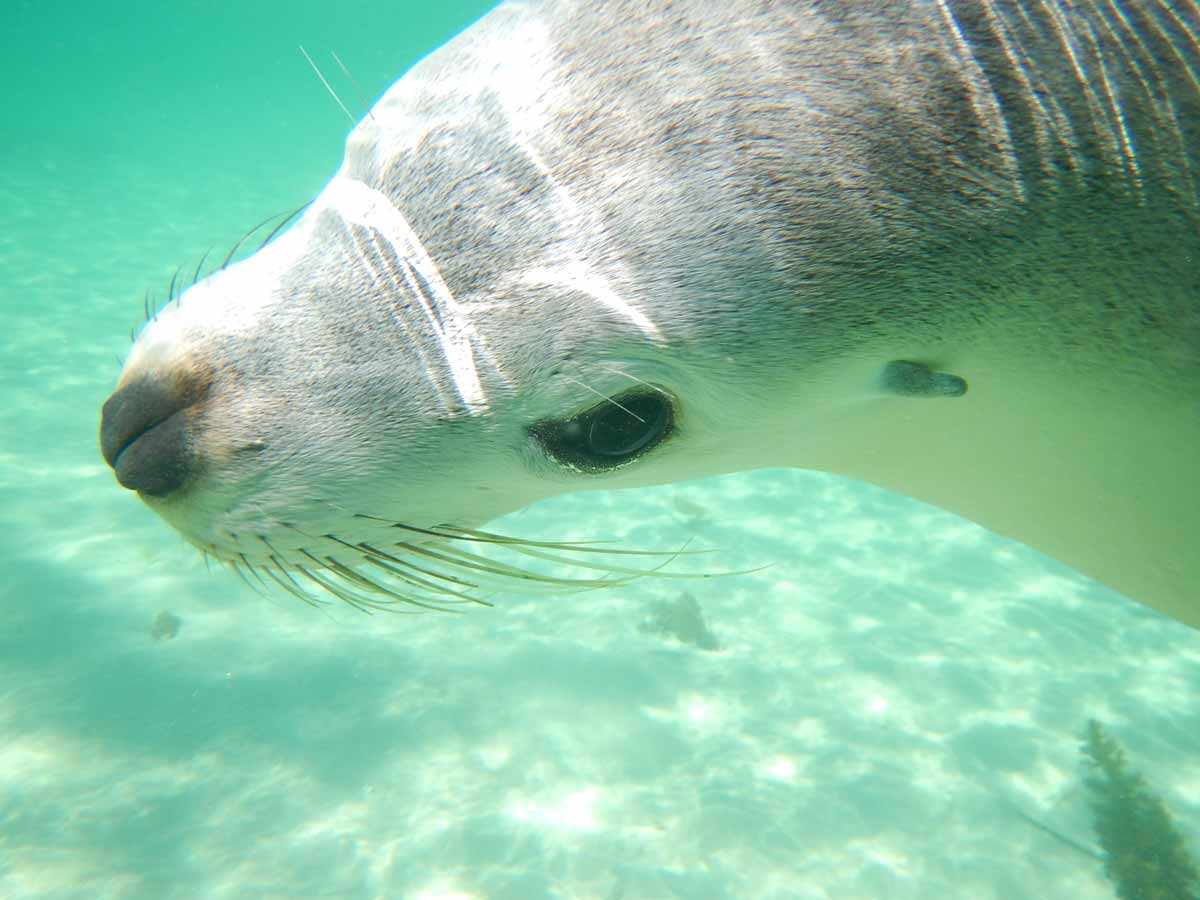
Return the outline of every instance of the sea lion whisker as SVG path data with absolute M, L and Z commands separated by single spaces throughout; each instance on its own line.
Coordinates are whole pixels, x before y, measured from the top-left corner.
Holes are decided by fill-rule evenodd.
M 613 580 L 585 579 L 573 579 L 544 575 L 504 564 L 494 560 L 456 548 L 444 547 L 436 551 L 419 545 L 404 543 L 397 543 L 402 547 L 411 552 L 432 558 L 442 562 L 483 572 L 522 582 L 532 581 L 544 584 L 569 587 L 580 586 L 592 587 L 609 586 L 613 584 Z
M 409 585 L 431 591 L 436 595 L 436 602 L 443 604 L 492 606 L 493 604 L 479 597 L 441 585 L 429 580 L 410 575 L 398 567 L 377 558 L 368 556 L 364 558 L 364 562 L 379 568 L 396 578 Z
M 285 555 L 279 552 L 279 551 L 264 534 L 255 535 L 261 543 L 271 551 L 271 556 L 270 558 L 278 563 L 280 560 L 285 558 Z
M 394 527 L 421 532 L 448 539 L 500 545 L 515 544 L 531 544 L 537 546 L 543 546 L 550 549 L 575 550 L 582 552 L 639 552 L 637 551 L 622 551 L 599 546 L 606 541 L 541 541 L 445 524 L 438 525 L 435 530 L 424 530 L 397 523 Z
M 623 551 L 616 548 L 600 546 L 604 541 L 573 542 L 551 541 L 542 541 L 472 529 L 460 528 L 456 526 L 443 525 L 438 527 L 445 530 L 441 536 L 455 540 L 497 545 L 502 546 L 520 545 L 535 546 L 566 551 L 605 553 L 639 553 L 643 551 Z
M 259 588 L 252 582 L 251 582 L 246 574 L 242 569 L 237 559 L 230 559 L 227 564 L 232 571 L 249 587 L 256 593 L 260 593 Z
M 353 125 L 357 124 L 354 117 L 331 86 L 315 63 L 302 45 L 298 45 L 299 50 L 320 81 L 338 106 L 342 110 Z
M 331 557 L 320 560 L 307 551 L 300 551 L 309 559 L 358 585 L 388 596 L 399 602 L 421 605 L 439 604 L 437 608 L 445 605 L 472 604 L 490 606 L 489 602 L 413 574 L 408 568 L 470 588 L 479 588 L 479 585 L 421 567 L 373 548 L 361 547 L 349 543 L 331 534 L 321 536 L 352 550 L 362 557 L 363 561 L 374 564 L 399 580 L 416 588 L 429 591 L 435 596 L 429 597 L 418 594 L 400 593 L 388 586 L 374 581 Z M 265 537 L 260 535 L 260 539 L 272 552 L 270 559 L 292 583 L 292 587 L 307 596 L 291 578 L 280 559 L 281 555 Z M 389 562 L 372 559 L 368 551 L 384 556 Z M 368 598 L 359 597 L 364 604 Z
M 299 552 L 318 565 L 322 570 L 388 598 L 384 600 L 364 594 L 357 590 L 340 585 L 308 569 L 301 569 L 306 575 L 335 596 L 362 611 L 375 610 L 379 611 L 413 613 L 417 611 L 398 608 L 400 604 L 440 610 L 441 607 L 428 604 L 409 596 L 399 594 L 369 579 L 331 557 L 321 560 L 304 548 Z
M 255 232 L 279 216 L 284 214 L 276 213 L 269 216 L 244 233 L 234 244 L 229 251 L 218 268 L 218 270 L 222 270 L 226 269 L 233 258 L 244 242 Z
M 599 562 L 591 562 L 559 556 L 533 547 L 514 545 L 513 550 L 524 555 L 564 565 L 615 574 L 639 577 L 650 575 L 662 575 L 668 577 L 689 577 L 693 578 L 706 577 L 702 574 L 688 573 L 666 573 L 659 571 L 675 560 L 675 554 L 648 569 L 640 569 Z
M 659 386 L 646 381 L 621 369 L 606 365 L 600 365 L 598 368 L 626 378 L 650 390 L 657 392 L 666 397 L 671 397 L 670 392 Z
M 560 576 L 546 575 L 503 563 L 496 560 L 455 547 L 447 546 L 439 549 L 439 553 L 445 554 L 446 561 L 453 562 L 473 568 L 479 568 L 490 573 L 524 582 L 533 581 L 554 586 L 577 587 L 608 587 L 629 582 L 633 577 L 616 577 L 608 579 L 570 578 Z M 408 547 L 414 545 L 402 545 Z
M 295 570 L 318 586 L 324 591 L 337 599 L 362 612 L 370 614 L 370 608 L 360 603 L 357 599 L 335 585 L 331 584 L 315 573 L 304 567 L 297 566 Z
M 291 522 L 285 521 L 280 521 L 279 527 L 286 529 L 308 540 L 317 540 L 324 537 L 332 538 L 332 535 L 318 534 L 306 531 Z
M 605 541 L 541 541 L 445 524 L 438 525 L 432 530 L 363 514 L 355 514 L 359 517 L 386 523 L 391 527 L 449 540 L 465 541 L 506 546 L 513 545 L 526 545 L 567 552 L 573 552 L 654 557 L 659 556 L 677 556 L 681 553 L 694 554 L 714 552 L 710 550 L 670 551 L 639 550 L 601 546 Z
M 471 590 L 485 589 L 488 587 L 478 582 L 469 581 L 451 574 L 422 566 L 410 560 L 390 554 L 364 542 L 356 545 L 351 544 L 327 533 L 326 538 L 342 545 L 363 555 L 364 561 L 386 569 L 398 578 L 439 593 L 444 593 L 463 598 L 463 602 L 477 603 L 489 606 L 493 605 L 481 599 L 434 582 L 413 574 L 415 572 Z
M 316 606 L 323 605 L 326 601 L 319 597 L 313 595 L 299 585 L 291 575 L 286 566 L 276 556 L 270 556 L 270 560 L 273 566 L 265 566 L 264 571 L 274 580 L 279 583 L 289 592 L 311 605 Z
M 203 266 L 213 248 L 209 246 L 202 255 L 195 268 L 190 284 L 195 285 L 199 280 L 200 273 Z
M 685 555 L 715 552 L 711 550 L 700 550 L 690 551 L 686 549 L 690 543 L 690 539 L 674 553 L 651 551 L 646 553 L 667 558 L 652 567 L 641 569 L 600 562 L 587 562 L 541 551 L 536 542 L 526 545 L 516 542 L 508 545 L 513 552 L 557 563 L 561 565 L 595 570 L 628 577 L 620 579 L 620 583 L 647 576 L 698 580 L 735 575 L 750 574 L 770 567 L 768 565 L 729 571 L 692 573 L 684 572 L 666 572 L 662 570 L 677 558 Z M 460 549 L 447 547 L 447 551 L 467 552 Z M 580 583 L 572 579 L 565 579 L 567 584 Z M 473 558 L 485 559 L 474 554 L 468 554 Z M 616 582 L 605 582 L 607 586 Z
M 408 559 L 404 559 L 385 553 L 380 553 L 387 560 L 396 560 L 402 567 L 415 569 L 433 577 L 478 590 L 496 592 L 511 590 L 514 574 L 510 572 L 502 573 L 480 571 L 484 578 L 477 577 L 473 582 L 435 569 L 422 567 Z M 595 585 L 578 585 L 574 582 L 564 581 L 555 583 L 533 584 L 523 582 L 522 589 L 526 591 L 569 592 L 597 589 Z M 467 598 L 465 602 L 471 602 L 489 606 L 493 604 L 479 597 L 445 588 L 436 584 L 435 589 L 460 595 Z M 445 565 L 462 567 L 462 561 L 457 559 L 443 561 Z M 492 562 L 490 558 L 479 556 L 475 559 Z M 367 562 L 375 562 L 372 558 L 363 557 Z
M 311 199 L 293 210 L 281 219 L 279 223 L 270 231 L 257 248 L 259 250 L 263 249 L 281 230 L 298 216 L 302 212 L 311 205 L 312 201 Z
M 457 610 L 448 609 L 443 605 L 438 605 L 408 594 L 401 594 L 349 567 L 332 557 L 326 557 L 327 568 L 343 578 L 369 590 L 390 598 L 388 601 L 376 601 L 382 605 L 389 605 L 393 603 L 400 603 L 440 612 L 457 612 Z
M 378 603 L 362 597 L 358 594 L 334 583 L 308 568 L 297 566 L 295 570 L 326 591 L 359 611 L 369 614 L 375 609 L 383 609 Z M 305 551 L 300 551 L 312 559 L 321 569 L 325 568 L 325 564 Z
M 397 565 L 371 555 L 365 555 L 362 561 L 382 569 L 407 584 L 435 592 L 437 594 L 460 599 L 446 602 L 479 603 L 489 605 L 467 593 L 409 573 L 405 564 Z M 478 588 L 478 584 L 471 587 Z
M 682 556 L 713 553 L 712 549 L 689 550 L 690 538 L 676 551 L 645 551 L 615 548 L 608 548 L 568 543 L 530 541 L 468 529 L 455 529 L 476 539 L 506 547 L 515 552 L 565 565 L 639 577 L 646 575 L 660 575 L 664 577 L 701 579 L 718 576 L 741 574 L 756 571 L 763 567 L 726 572 L 688 573 L 660 571 L 666 566 Z M 574 553 L 592 553 L 606 555 L 628 555 L 662 558 L 661 562 L 651 568 L 640 569 L 605 563 L 589 563 L 555 554 L 540 552 L 544 549 Z M 447 529 L 453 526 L 439 526 Z
M 587 391 L 600 397 L 607 402 L 621 410 L 640 422 L 645 423 L 645 419 L 625 406 L 609 395 L 602 392 L 580 380 L 567 376 L 563 376 L 569 381 L 583 388 Z
M 343 73 L 351 83 L 355 90 L 356 96 L 362 107 L 366 109 L 366 116 L 372 121 L 376 120 L 374 116 L 360 86 L 345 64 L 344 64 L 335 51 L 330 50 L 330 54 Z
M 258 582 L 262 589 L 266 590 L 269 587 L 259 574 L 256 567 L 246 558 L 244 554 L 239 553 L 237 558 L 240 560 L 246 571 L 250 575 Z M 236 566 L 236 561 L 232 561 Z
M 440 524 L 431 529 L 409 525 L 389 519 L 358 513 L 353 517 L 383 523 L 391 527 L 447 540 L 475 541 L 483 543 L 521 543 L 526 539 L 479 531 L 475 531 L 446 524 Z M 598 542 L 535 542 L 531 543 L 562 549 L 594 547 Z M 633 552 L 631 551 L 608 551 L 603 548 L 597 548 L 595 552 Z
M 168 305 L 175 299 L 175 289 L 178 277 L 182 269 L 182 265 L 176 267 L 168 285 L 167 298 L 163 306 Z
M 575 542 L 541 541 L 509 536 L 475 529 L 459 528 L 455 526 L 444 525 L 439 528 L 453 529 L 454 533 L 444 535 L 460 540 L 470 540 L 506 546 L 523 546 L 570 552 L 649 557 L 668 557 L 672 559 L 682 555 L 710 554 L 717 551 L 710 549 L 686 550 L 687 542 L 680 549 L 672 551 L 640 550 L 625 548 L 598 546 L 602 541 Z
M 371 545 L 361 543 L 354 546 L 367 554 L 364 558 L 368 560 L 374 559 L 408 569 L 467 588 L 474 589 L 482 588 L 481 585 L 455 576 L 420 566 L 410 560 L 400 558 L 380 550 Z
M 310 606 L 317 607 L 325 605 L 325 601 L 300 587 L 291 576 L 289 572 L 273 557 L 274 566 L 264 566 L 263 571 L 274 581 L 288 593 Z

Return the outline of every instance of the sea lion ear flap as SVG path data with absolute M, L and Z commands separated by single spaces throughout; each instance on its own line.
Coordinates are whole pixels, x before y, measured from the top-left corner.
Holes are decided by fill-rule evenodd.
M 881 371 L 878 382 L 881 389 L 886 393 L 899 396 L 929 398 L 950 397 L 962 396 L 967 390 L 967 382 L 961 377 L 947 373 L 934 371 L 924 364 L 902 360 L 894 360 L 886 364 Z

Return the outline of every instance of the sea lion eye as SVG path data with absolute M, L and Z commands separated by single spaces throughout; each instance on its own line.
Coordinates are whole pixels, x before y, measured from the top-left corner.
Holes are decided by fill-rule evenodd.
M 545 420 L 532 425 L 529 431 L 557 461 L 574 469 L 591 472 L 600 472 L 618 467 L 639 457 L 662 441 L 674 428 L 674 412 L 672 398 L 664 392 L 650 389 L 637 389 L 614 397 L 567 419 Z

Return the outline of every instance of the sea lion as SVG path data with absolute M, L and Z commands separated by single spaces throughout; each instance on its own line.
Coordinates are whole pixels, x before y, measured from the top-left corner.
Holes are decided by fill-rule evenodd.
M 1192 626 L 1200 626 L 1200 179 L 1200 23 L 1194 4 L 949 0 L 802 2 L 563 2 L 503 4 L 397 81 L 349 136 L 343 166 L 294 226 L 253 256 L 200 280 L 145 325 L 103 410 L 100 445 L 116 475 L 205 553 L 305 596 L 319 589 L 356 603 L 470 599 L 472 578 L 513 574 L 470 550 L 473 542 L 507 542 L 478 528 L 499 515 L 562 491 L 642 485 L 765 466 L 803 466 L 863 479 L 947 508 L 1039 549 Z

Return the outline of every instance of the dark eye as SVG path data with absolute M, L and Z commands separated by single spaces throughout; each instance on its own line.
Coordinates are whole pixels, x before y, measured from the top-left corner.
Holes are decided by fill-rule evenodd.
M 546 420 L 531 426 L 530 431 L 550 454 L 562 464 L 584 471 L 597 472 L 615 468 L 637 458 L 658 444 L 671 432 L 674 422 L 674 412 L 670 396 L 660 391 L 638 389 L 617 396 L 568 419 Z

